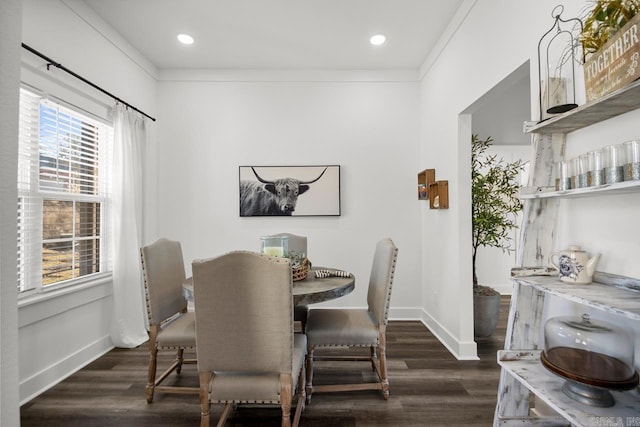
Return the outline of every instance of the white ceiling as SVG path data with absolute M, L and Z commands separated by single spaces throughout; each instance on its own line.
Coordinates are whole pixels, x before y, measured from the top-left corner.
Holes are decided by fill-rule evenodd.
M 331 69 L 342 70 L 365 69 L 419 69 L 465 0 L 132 0 L 85 0 L 86 4 L 159 69 Z M 176 39 L 177 33 L 188 33 L 197 40 L 190 46 L 181 45 Z M 387 35 L 387 42 L 381 46 L 371 46 L 368 41 L 371 36 L 380 33 Z

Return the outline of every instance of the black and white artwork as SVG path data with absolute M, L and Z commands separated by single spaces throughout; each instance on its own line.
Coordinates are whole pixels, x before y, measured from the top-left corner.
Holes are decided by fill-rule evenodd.
M 322 165 L 320 166 L 239 166 L 240 192 L 239 199 L 240 217 L 267 216 L 340 216 L 340 165 Z

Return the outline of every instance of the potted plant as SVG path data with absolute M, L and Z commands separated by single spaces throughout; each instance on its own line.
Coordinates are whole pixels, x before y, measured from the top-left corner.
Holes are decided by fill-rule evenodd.
M 479 284 L 476 272 L 476 263 L 478 248 L 482 246 L 499 248 L 506 252 L 510 252 L 514 250 L 511 245 L 510 231 L 517 227 L 515 214 L 521 210 L 522 206 L 518 197 L 520 185 L 515 181 L 523 166 L 523 161 L 508 162 L 494 155 L 486 155 L 485 153 L 493 141 L 492 137 L 482 140 L 476 135 L 472 135 L 472 260 L 473 276 L 474 306 L 474 337 L 489 337 L 493 332 L 497 324 L 500 304 L 500 294 L 493 288 Z
M 609 39 L 613 35 L 640 11 L 640 0 L 597 0 L 592 8 L 583 20 L 584 24 L 580 36 L 580 41 L 583 47 L 584 56 L 597 52 Z

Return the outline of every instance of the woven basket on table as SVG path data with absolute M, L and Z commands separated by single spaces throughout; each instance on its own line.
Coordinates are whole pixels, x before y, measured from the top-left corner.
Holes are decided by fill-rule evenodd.
M 306 279 L 308 274 L 309 268 L 309 262 L 307 258 L 303 259 L 300 265 L 294 266 L 292 268 L 292 279 L 294 282 Z

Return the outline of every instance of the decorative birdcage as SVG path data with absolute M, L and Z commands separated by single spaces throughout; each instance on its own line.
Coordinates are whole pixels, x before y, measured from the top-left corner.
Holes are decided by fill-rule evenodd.
M 562 5 L 557 5 L 552 12 L 554 22 L 552 26 L 541 38 L 538 44 L 539 92 L 540 122 L 556 114 L 563 113 L 577 107 L 575 82 L 576 78 L 575 74 L 576 52 L 580 47 L 577 36 L 582 30 L 582 21 L 578 18 L 563 19 L 561 15 L 565 9 Z

